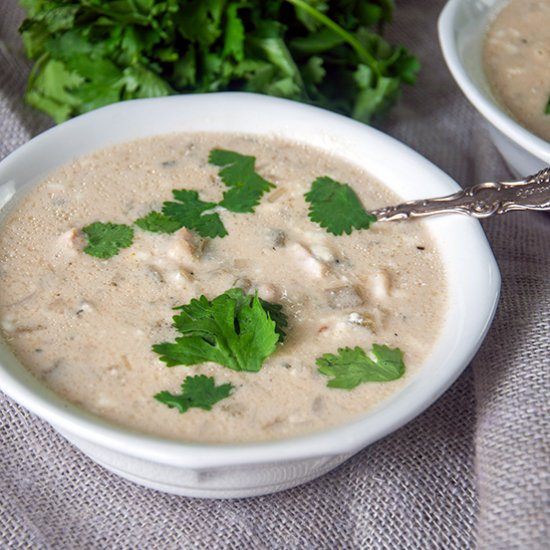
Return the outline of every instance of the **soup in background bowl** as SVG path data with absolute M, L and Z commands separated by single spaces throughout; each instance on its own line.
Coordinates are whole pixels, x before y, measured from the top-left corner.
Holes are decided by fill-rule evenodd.
M 484 59 L 484 49 L 487 33 L 501 9 L 509 3 L 505 0 L 489 0 L 482 2 L 475 0 L 449 0 L 442 11 L 438 21 L 439 41 L 447 65 L 456 82 L 467 98 L 481 115 L 487 120 L 490 136 L 511 171 L 518 177 L 524 177 L 534 173 L 550 165 L 550 146 L 547 140 L 534 133 L 524 126 L 512 115 L 503 98 L 498 96 L 489 80 Z M 545 76 L 537 85 L 540 92 L 544 86 Z M 506 48 L 514 52 L 514 44 L 508 43 Z
M 378 223 L 349 235 L 333 236 L 309 218 L 305 196 L 316 177 L 327 176 L 349 183 L 367 209 L 391 201 L 446 194 L 457 189 L 456 184 L 422 157 L 380 132 L 340 116 L 293 102 L 246 94 L 213 94 L 137 101 L 110 106 L 60 125 L 33 140 L 0 163 L 0 192 L 4 200 L 0 234 L 3 285 L 0 387 L 17 401 L 46 420 L 93 459 L 126 478 L 164 491 L 193 496 L 234 497 L 264 494 L 296 485 L 326 472 L 368 444 L 405 423 L 434 401 L 468 364 L 487 331 L 496 306 L 500 275 L 478 222 L 460 217 L 443 217 L 425 222 Z M 150 346 L 178 337 L 170 323 L 174 308 L 204 295 L 210 301 L 229 288 L 281 305 L 288 316 L 285 340 L 256 372 L 238 372 L 213 362 L 167 368 Z M 212 207 L 204 212 L 218 215 L 229 235 L 201 239 L 184 228 L 165 234 L 134 228 L 134 241 L 109 259 L 84 254 L 82 227 L 101 220 L 129 226 L 169 201 L 173 189 L 193 190 Z M 395 381 L 362 384 L 352 389 L 327 387 L 328 378 L 314 363 L 325 354 L 361 346 L 367 355 L 374 344 L 402 349 L 406 375 Z M 273 185 L 252 212 L 236 212 L 217 206 L 224 190 L 219 167 L 207 161 L 212 150 L 232 151 L 253 158 L 258 175 Z M 216 385 L 231 384 L 233 390 L 209 410 L 193 408 L 183 414 L 152 397 L 166 390 L 175 394 L 185 376 L 214 377 Z
M 550 3 L 546 0 L 512 0 L 496 13 L 488 28 L 484 43 L 483 60 L 486 74 L 496 96 L 502 104 L 521 125 L 550 144 L 550 31 Z

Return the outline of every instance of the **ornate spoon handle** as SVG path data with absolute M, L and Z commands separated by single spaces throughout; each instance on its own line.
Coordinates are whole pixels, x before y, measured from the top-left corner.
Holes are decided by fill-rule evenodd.
M 481 218 L 516 210 L 550 210 L 550 166 L 535 174 L 519 181 L 509 182 L 488 182 L 468 187 L 454 194 L 438 198 L 412 201 L 371 211 L 370 213 L 376 216 L 379 221 L 388 221 L 450 213 L 459 213 Z

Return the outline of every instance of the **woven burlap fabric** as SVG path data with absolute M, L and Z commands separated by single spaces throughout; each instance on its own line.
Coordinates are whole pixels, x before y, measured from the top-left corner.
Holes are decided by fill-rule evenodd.
M 535 550 L 549 547 L 550 454 L 548 395 L 550 387 L 550 216 L 543 214 L 513 214 L 484 224 L 502 272 L 503 288 L 498 315 L 483 347 L 472 365 L 445 395 L 414 422 L 363 451 L 331 473 L 304 486 L 275 495 L 231 501 L 192 500 L 151 491 L 122 480 L 93 463 L 42 422 L 0 393 L 0 548 L 70 549 L 287 548 L 461 549 L 466 548 Z M 481 121 L 457 89 L 445 67 L 437 46 L 436 19 L 444 2 L 433 0 L 399 2 L 391 37 L 408 45 L 423 58 L 423 73 L 416 87 L 410 89 L 383 129 L 412 146 L 463 184 L 511 176 L 491 144 Z M 26 107 L 21 99 L 28 70 L 16 30 L 22 16 L 15 0 L 0 0 L 0 159 L 50 124 L 49 120 Z

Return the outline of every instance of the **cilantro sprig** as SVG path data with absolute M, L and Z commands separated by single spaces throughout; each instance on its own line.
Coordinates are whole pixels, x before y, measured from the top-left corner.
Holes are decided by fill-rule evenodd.
M 191 408 L 198 408 L 209 411 L 218 402 L 230 396 L 234 386 L 228 383 L 217 386 L 215 384 L 214 378 L 203 375 L 185 377 L 181 386 L 182 394 L 173 394 L 167 391 L 160 392 L 153 397 L 170 408 L 175 408 L 181 413 L 185 413 Z
M 221 168 L 219 175 L 229 190 L 225 191 L 220 205 L 231 211 L 241 213 L 253 212 L 264 193 L 275 187 L 273 183 L 266 180 L 255 171 L 255 157 L 240 154 L 234 151 L 215 149 L 210 152 L 209 162 Z
M 384 382 L 396 380 L 403 376 L 405 369 L 402 351 L 398 348 L 392 349 L 385 345 L 373 344 L 372 349 L 372 358 L 360 347 L 351 348 L 347 347 L 338 349 L 338 354 L 325 354 L 316 360 L 319 373 L 333 378 L 327 382 L 327 387 L 345 389 L 350 390 L 365 382 Z
M 172 220 L 178 221 L 183 226 L 193 230 L 203 237 L 208 237 L 212 238 L 226 236 L 227 232 L 218 213 L 205 213 L 216 207 L 216 203 L 200 201 L 197 191 L 185 190 L 175 190 L 172 192 L 175 201 L 164 202 L 162 210 L 163 214 Z
M 207 212 L 217 207 L 221 207 L 237 213 L 252 213 L 259 202 L 264 193 L 275 186 L 257 173 L 255 169 L 256 157 L 244 155 L 237 152 L 219 149 L 213 149 L 209 156 L 209 162 L 221 168 L 219 172 L 220 177 L 229 189 L 224 192 L 223 198 L 219 203 L 205 202 L 200 199 L 197 191 L 185 190 L 172 190 L 175 201 L 168 201 L 163 203 L 162 212 L 154 211 L 139 219 L 134 223 L 139 227 L 147 231 L 165 233 L 172 233 L 183 227 L 194 230 L 203 237 L 223 237 L 228 234 L 218 212 Z
M 172 343 L 161 343 L 153 346 L 153 351 L 160 355 L 160 359 L 169 367 L 181 365 L 193 365 L 209 361 L 214 362 L 236 371 L 258 372 L 261 368 L 264 360 L 274 352 L 278 343 L 282 341 L 286 324 L 286 318 L 281 308 L 263 301 L 256 296 L 245 295 L 241 288 L 232 288 L 210 301 L 203 296 L 177 308 L 181 312 L 173 318 L 173 325 L 181 335 Z M 270 312 L 275 312 L 272 320 Z
M 153 211 L 135 221 L 135 225 L 148 232 L 165 233 L 173 233 L 183 227 L 181 220 L 172 219 L 161 212 Z
M 139 219 L 134 223 L 139 227 L 147 231 L 166 233 L 172 233 L 183 227 L 194 230 L 203 237 L 222 237 L 228 234 L 218 213 L 205 213 L 216 207 L 216 203 L 202 201 L 197 191 L 187 190 L 172 190 L 175 201 L 164 201 L 161 213 L 154 211 Z
M 371 224 L 376 221 L 376 217 L 366 212 L 357 195 L 349 185 L 338 182 L 329 177 L 325 176 L 317 178 L 312 184 L 310 191 L 305 194 L 305 200 L 310 203 L 309 216 L 311 220 L 318 223 L 329 232 L 335 235 L 350 234 L 353 229 L 368 229 Z
M 134 233 L 132 228 L 124 224 L 116 224 L 109 222 L 105 223 L 99 222 L 95 222 L 81 229 L 87 239 L 88 243 L 83 250 L 86 254 L 100 258 L 107 259 L 116 255 L 123 248 L 129 247 L 133 242 Z
M 383 114 L 399 98 L 403 85 L 415 82 L 420 63 L 402 46 L 391 45 L 381 36 L 382 28 L 392 20 L 394 2 L 389 0 L 344 1 L 280 0 L 254 0 L 236 3 L 223 0 L 120 0 L 20 0 L 28 14 L 20 29 L 28 58 L 36 61 L 28 83 L 26 98 L 29 103 L 53 117 L 57 122 L 120 100 L 184 93 L 200 93 L 227 90 L 242 90 L 299 100 L 331 109 L 367 122 Z

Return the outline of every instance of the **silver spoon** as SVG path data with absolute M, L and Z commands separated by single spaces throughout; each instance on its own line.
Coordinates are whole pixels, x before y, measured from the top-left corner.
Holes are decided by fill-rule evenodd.
M 518 181 L 508 182 L 487 182 L 468 187 L 456 193 L 443 197 L 405 202 L 395 206 L 390 206 L 370 211 L 379 221 L 389 221 L 451 213 L 459 213 L 468 215 L 478 218 L 484 218 L 497 214 L 502 214 L 510 211 L 527 210 L 550 211 L 550 166 L 535 174 Z

